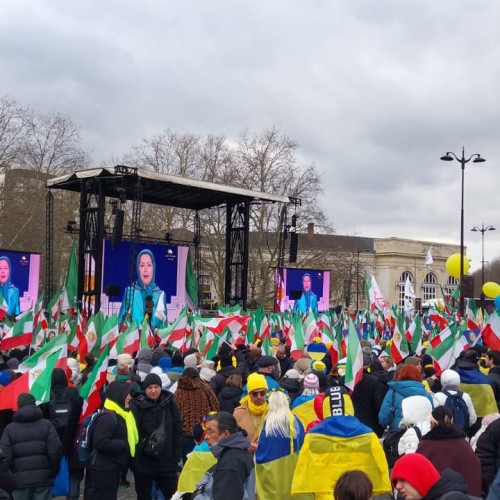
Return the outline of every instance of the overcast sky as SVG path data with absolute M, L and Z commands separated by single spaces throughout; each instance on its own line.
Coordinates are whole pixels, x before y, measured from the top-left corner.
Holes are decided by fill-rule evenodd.
M 499 230 L 485 234 L 485 261 L 500 256 L 500 12 L 499 0 L 156 0 L 2 0 L 0 10 L 0 95 L 8 95 L 40 112 L 63 112 L 80 127 L 85 148 L 91 152 L 96 166 L 105 160 L 121 156 L 144 137 L 169 128 L 178 132 L 223 134 L 236 141 L 244 128 L 256 133 L 274 125 L 299 143 L 299 156 L 306 162 L 313 161 L 325 179 L 323 206 L 338 233 L 374 237 L 398 237 L 460 244 L 460 163 L 439 161 L 446 151 L 480 153 L 489 161 L 465 166 L 465 241 L 473 270 L 481 267 L 481 234 L 469 232 L 474 225 L 493 224 Z

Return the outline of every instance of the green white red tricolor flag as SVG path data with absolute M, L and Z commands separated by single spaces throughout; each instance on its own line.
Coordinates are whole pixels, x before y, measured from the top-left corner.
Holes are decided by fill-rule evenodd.
M 28 310 L 20 315 L 15 323 L 9 327 L 5 326 L 0 346 L 2 350 L 8 350 L 21 345 L 31 345 L 33 334 L 33 314 L 31 310 Z
M 349 388 L 352 391 L 357 383 L 363 378 L 363 354 L 358 336 L 353 322 L 351 318 L 349 318 L 347 352 L 345 380 L 345 386 Z

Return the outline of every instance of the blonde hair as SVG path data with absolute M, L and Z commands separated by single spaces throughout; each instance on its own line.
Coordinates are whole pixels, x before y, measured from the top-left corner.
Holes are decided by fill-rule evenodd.
M 282 391 L 272 391 L 269 397 L 269 403 L 264 425 L 266 436 L 291 438 L 295 438 L 295 433 L 293 416 L 290 410 L 287 396 Z M 291 431 L 293 435 L 290 436 Z

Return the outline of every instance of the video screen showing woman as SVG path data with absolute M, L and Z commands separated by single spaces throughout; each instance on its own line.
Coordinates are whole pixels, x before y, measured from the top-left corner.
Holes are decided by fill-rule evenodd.
M 160 302 L 163 311 L 166 311 L 165 293 L 155 284 L 156 266 L 155 258 L 152 251 L 148 249 L 143 249 L 137 256 L 136 264 L 137 280 L 131 285 L 126 287 L 119 314 L 120 321 L 124 320 L 127 314 L 131 314 L 131 321 L 136 321 L 141 324 L 147 312 L 149 315 L 151 327 L 155 328 L 160 325 L 160 320 L 155 314 Z
M 8 310 L 6 314 L 9 316 L 16 316 L 20 314 L 20 296 L 19 289 L 12 284 L 11 279 L 11 271 L 12 267 L 9 257 L 4 255 L 0 257 L 0 291 L 8 305 Z
M 303 313 L 313 312 L 316 313 L 318 312 L 318 298 L 316 294 L 312 291 L 312 279 L 310 273 L 304 273 L 302 277 L 302 293 L 300 298 L 296 300 L 294 306 L 293 311 L 299 311 Z

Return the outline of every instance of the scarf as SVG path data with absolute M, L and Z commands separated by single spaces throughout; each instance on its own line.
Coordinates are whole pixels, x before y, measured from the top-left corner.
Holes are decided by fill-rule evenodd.
M 138 432 L 135 420 L 133 413 L 122 408 L 116 403 L 110 399 L 106 399 L 104 403 L 104 408 L 114 412 L 121 417 L 122 417 L 126 424 L 127 432 L 127 438 L 129 446 L 131 457 L 135 457 L 136 446 L 139 440 Z
M 257 416 L 261 416 L 266 412 L 268 407 L 268 403 L 266 402 L 263 404 L 259 406 L 255 405 L 251 399 L 249 395 L 246 395 L 240 402 L 241 405 L 244 405 L 246 403 L 249 410 L 251 414 Z

